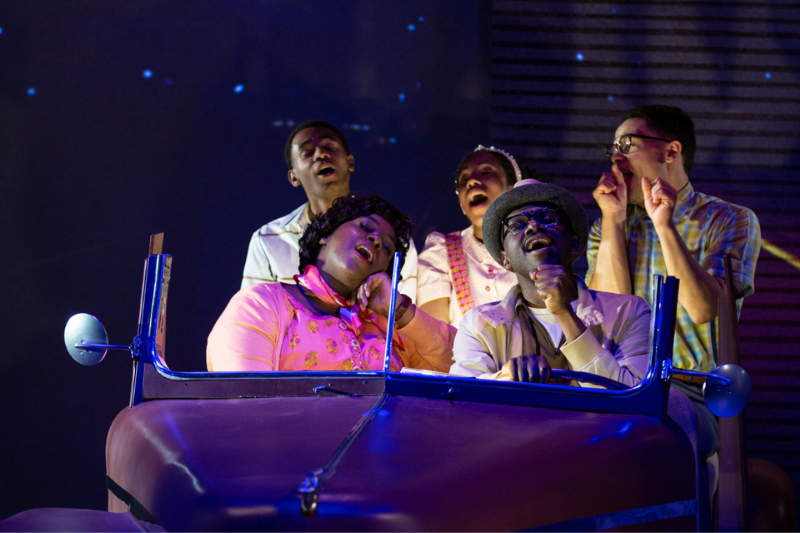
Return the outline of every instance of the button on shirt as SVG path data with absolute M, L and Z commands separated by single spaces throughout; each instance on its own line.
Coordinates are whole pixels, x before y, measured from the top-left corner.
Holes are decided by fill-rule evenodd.
M 417 300 L 417 304 L 421 305 L 440 298 L 449 298 L 450 324 L 457 327 L 462 317 L 452 278 L 444 235 L 434 231 L 428 236 L 423 250 L 419 256 Z M 516 275 L 502 267 L 490 256 L 484 244 L 475 237 L 471 226 L 461 232 L 462 243 L 465 256 L 468 276 L 473 300 L 476 306 L 501 300 L 517 282 Z
M 248 250 L 241 288 L 260 283 L 275 282 L 294 283 L 293 276 L 299 273 L 299 241 L 310 221 L 311 212 L 309 204 L 305 203 L 290 213 L 263 226 L 252 235 Z M 417 252 L 412 240 L 402 270 L 402 280 L 399 284 L 399 292 L 406 294 L 415 302 L 417 285 L 416 271 L 417 267 Z
M 751 210 L 696 191 L 688 184 L 678 192 L 673 219 L 676 229 L 692 255 L 705 270 L 715 277 L 725 278 L 723 256 L 731 254 L 734 281 L 740 294 L 737 304 L 740 310 L 743 297 L 753 293 L 753 280 L 761 242 L 759 221 Z M 633 293 L 645 299 L 652 308 L 654 304 L 652 278 L 654 274 L 668 275 L 662 249 L 653 224 L 644 207 L 628 205 L 625 232 L 629 253 Z M 677 307 L 676 329 L 673 350 L 673 363 L 678 368 L 708 372 L 716 366 L 718 319 L 705 324 L 695 324 L 680 302 Z M 589 267 L 586 278 L 590 282 L 594 272 L 601 235 L 601 218 L 594 222 L 590 232 L 587 253 Z

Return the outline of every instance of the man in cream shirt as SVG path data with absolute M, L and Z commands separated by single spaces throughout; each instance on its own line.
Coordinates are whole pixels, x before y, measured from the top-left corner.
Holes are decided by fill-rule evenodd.
M 295 187 L 302 187 L 309 201 L 288 214 L 263 226 L 252 235 L 248 251 L 241 288 L 258 283 L 276 282 L 293 283 L 293 276 L 299 273 L 299 240 L 313 217 L 326 211 L 336 199 L 350 193 L 350 173 L 354 171 L 354 157 L 350 153 L 346 138 L 336 127 L 324 121 L 312 120 L 298 125 L 288 137 L 284 150 L 289 182 Z M 400 292 L 416 300 L 417 253 L 412 240 L 401 274 Z

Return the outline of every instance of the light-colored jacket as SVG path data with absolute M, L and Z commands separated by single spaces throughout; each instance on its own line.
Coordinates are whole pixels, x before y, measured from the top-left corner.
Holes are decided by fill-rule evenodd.
M 644 300 L 637 296 L 590 291 L 580 278 L 576 278 L 578 285 L 578 300 L 576 314 L 588 328 L 579 337 L 559 348 L 568 359 L 589 360 L 586 364 L 572 370 L 590 373 L 609 378 L 631 386 L 641 381 L 647 373 L 649 360 L 650 308 Z M 454 363 L 450 370 L 451 374 L 496 380 L 505 362 L 522 354 L 522 331 L 515 314 L 516 303 L 523 298 L 517 284 L 502 301 L 479 306 L 466 313 L 460 324 L 454 343 Z

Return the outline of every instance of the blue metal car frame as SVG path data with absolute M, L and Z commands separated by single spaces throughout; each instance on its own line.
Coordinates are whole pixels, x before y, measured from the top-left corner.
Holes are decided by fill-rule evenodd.
M 304 396 L 340 394 L 351 395 L 376 395 L 384 394 L 450 400 L 556 408 L 601 412 L 648 415 L 661 419 L 666 415 L 669 377 L 664 374 L 665 362 L 671 361 L 678 290 L 678 279 L 655 276 L 656 306 L 652 314 L 649 370 L 644 380 L 635 386 L 624 390 L 612 390 L 544 384 L 501 382 L 451 376 L 426 376 L 377 371 L 331 372 L 180 372 L 169 370 L 164 361 L 166 303 L 171 269 L 172 257 L 166 254 L 150 255 L 145 261 L 138 330 L 132 346 L 133 370 L 130 406 L 154 399 Z

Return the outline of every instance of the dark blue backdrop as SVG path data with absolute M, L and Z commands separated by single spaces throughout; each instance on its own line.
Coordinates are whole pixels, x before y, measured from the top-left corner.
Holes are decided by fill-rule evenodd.
M 104 321 L 112 343 L 128 343 L 135 332 L 143 261 L 150 233 L 165 231 L 165 252 L 175 256 L 168 312 L 167 361 L 173 368 L 185 370 L 204 368 L 206 335 L 239 283 L 250 234 L 261 225 L 286 213 L 305 200 L 302 192 L 289 186 L 281 150 L 293 123 L 312 118 L 329 120 L 346 131 L 356 162 L 353 189 L 380 194 L 396 203 L 415 219 L 417 246 L 431 229 L 450 231 L 466 226 L 452 190 L 452 174 L 461 154 L 489 140 L 490 2 L 465 0 L 387 2 L 223 0 L 109 2 L 95 0 L 67 1 L 4 2 L 0 22 L 0 219 L 2 315 L 0 481 L 0 520 L 28 508 L 48 506 L 106 508 L 104 437 L 115 414 L 127 404 L 131 363 L 124 352 L 111 353 L 99 367 L 82 368 L 68 357 L 62 341 L 63 324 L 73 312 L 90 312 Z

